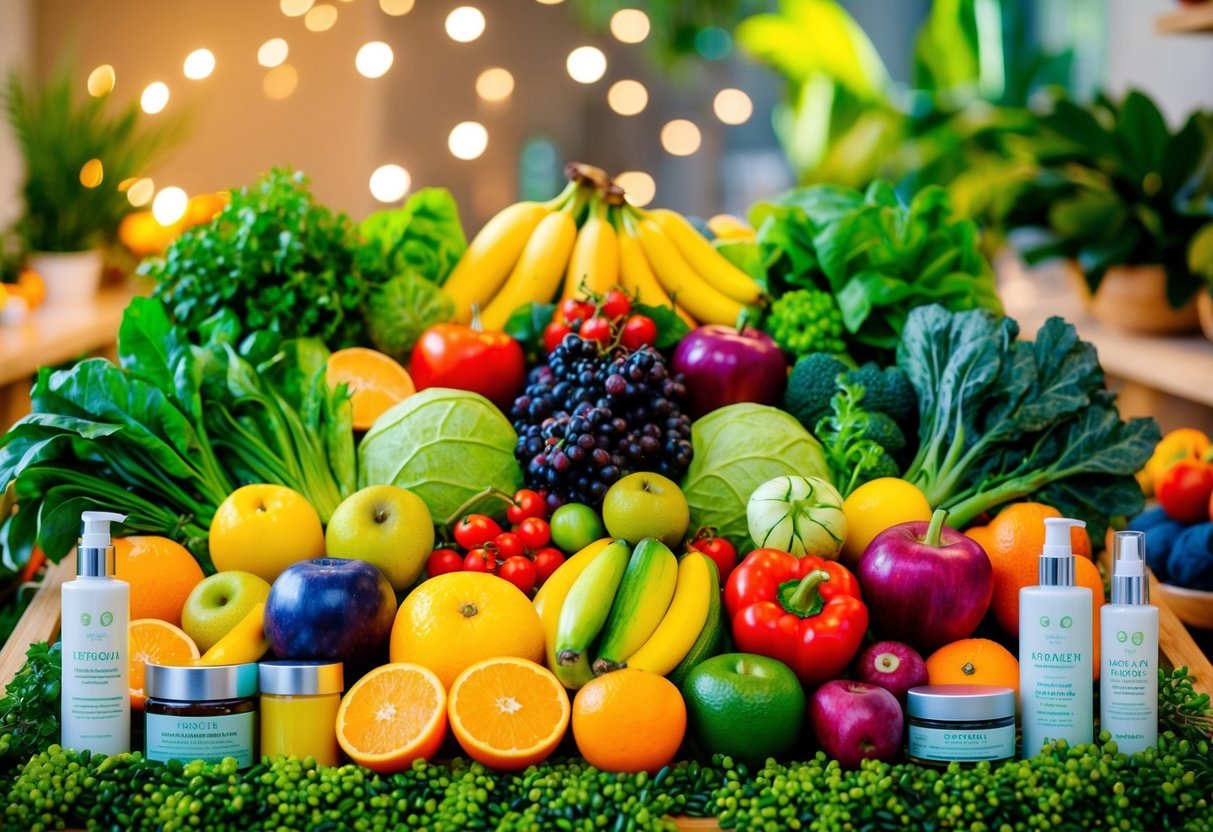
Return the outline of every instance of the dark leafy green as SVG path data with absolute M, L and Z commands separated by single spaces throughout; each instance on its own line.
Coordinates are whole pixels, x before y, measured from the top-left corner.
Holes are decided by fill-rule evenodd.
M 6 686 L 4 698 L 0 699 L 0 769 L 7 769 L 10 764 L 23 762 L 59 739 L 61 653 L 59 644 L 51 646 L 46 642 L 38 642 L 30 645 L 26 653 L 26 663 Z
M 875 422 L 885 414 L 864 410 L 865 391 L 862 385 L 847 382 L 840 376 L 837 392 L 831 400 L 831 413 L 819 422 L 813 433 L 821 443 L 835 483 L 844 498 L 848 496 L 859 486 L 873 479 L 884 477 L 897 477 L 900 472 L 896 462 L 886 449 L 872 437 Z M 895 428 L 896 424 L 884 417 Z

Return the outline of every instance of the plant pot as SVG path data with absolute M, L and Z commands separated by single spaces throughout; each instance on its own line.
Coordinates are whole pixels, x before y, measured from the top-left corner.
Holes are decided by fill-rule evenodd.
M 86 305 L 95 299 L 101 281 L 103 266 L 103 256 L 100 250 L 96 249 L 78 252 L 38 252 L 30 254 L 27 264 L 29 268 L 39 274 L 45 283 L 46 291 L 45 305 L 50 308 Z
M 1124 265 L 1108 268 L 1097 292 L 1092 297 L 1085 279 L 1075 270 L 1075 284 L 1091 314 L 1097 321 L 1113 329 L 1140 334 L 1184 334 L 1196 331 L 1199 325 L 1196 301 L 1195 297 L 1179 309 L 1173 309 L 1167 301 L 1165 271 L 1161 265 Z
M 1196 300 L 1198 315 L 1201 328 L 1205 336 L 1208 340 L 1213 341 L 1213 293 L 1209 290 L 1204 290 L 1198 293 Z

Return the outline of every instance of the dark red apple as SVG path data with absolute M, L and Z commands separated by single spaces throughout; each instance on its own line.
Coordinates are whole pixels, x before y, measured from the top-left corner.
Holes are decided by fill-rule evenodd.
M 690 416 L 697 418 L 715 409 L 740 402 L 754 402 L 767 405 L 778 405 L 782 400 L 787 380 L 787 360 L 781 349 L 768 335 L 751 327 L 737 328 L 720 325 L 708 325 L 692 330 L 678 345 L 672 359 L 673 370 L 684 375 Z
M 920 654 L 907 644 L 895 641 L 883 641 L 872 645 L 860 654 L 855 667 L 855 676 L 859 681 L 881 687 L 891 692 L 903 705 L 906 699 L 906 692 L 911 688 L 928 684 L 928 675 L 925 662 Z
M 888 762 L 893 760 L 900 751 L 904 721 L 902 708 L 893 694 L 879 686 L 848 680 L 834 680 L 824 684 L 814 693 L 810 707 L 810 719 L 815 736 L 822 749 L 845 769 L 857 769 L 863 759 L 876 759 Z

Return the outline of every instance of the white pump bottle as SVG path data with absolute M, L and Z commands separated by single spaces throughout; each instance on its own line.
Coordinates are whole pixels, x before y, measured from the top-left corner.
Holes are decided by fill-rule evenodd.
M 1158 714 L 1158 651 L 1159 609 L 1149 604 L 1149 587 L 1144 566 L 1145 534 L 1137 531 L 1126 531 L 1115 534 L 1111 603 L 1101 609 L 1100 729 L 1110 732 L 1120 751 L 1131 754 L 1157 744 Z

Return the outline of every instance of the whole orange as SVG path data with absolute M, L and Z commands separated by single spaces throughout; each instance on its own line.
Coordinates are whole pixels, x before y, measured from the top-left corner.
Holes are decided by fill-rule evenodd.
M 677 753 L 685 734 L 687 719 L 685 703 L 677 687 L 666 678 L 644 670 L 625 668 L 595 678 L 578 690 L 573 703 L 572 722 L 573 735 L 581 755 L 594 766 L 605 771 L 654 773 L 671 761 Z
M 994 641 L 982 638 L 969 638 L 947 644 L 934 652 L 925 660 L 929 685 L 955 685 L 960 684 L 989 685 L 1012 688 L 1018 696 L 1019 682 L 1019 665 L 1015 656 L 1006 648 Z
M 171 539 L 157 536 L 132 536 L 114 539 L 115 557 L 115 577 L 130 584 L 130 616 L 131 620 L 153 618 L 168 622 L 180 628 L 182 621 L 182 609 L 193 588 L 204 579 L 203 571 L 188 550 Z

